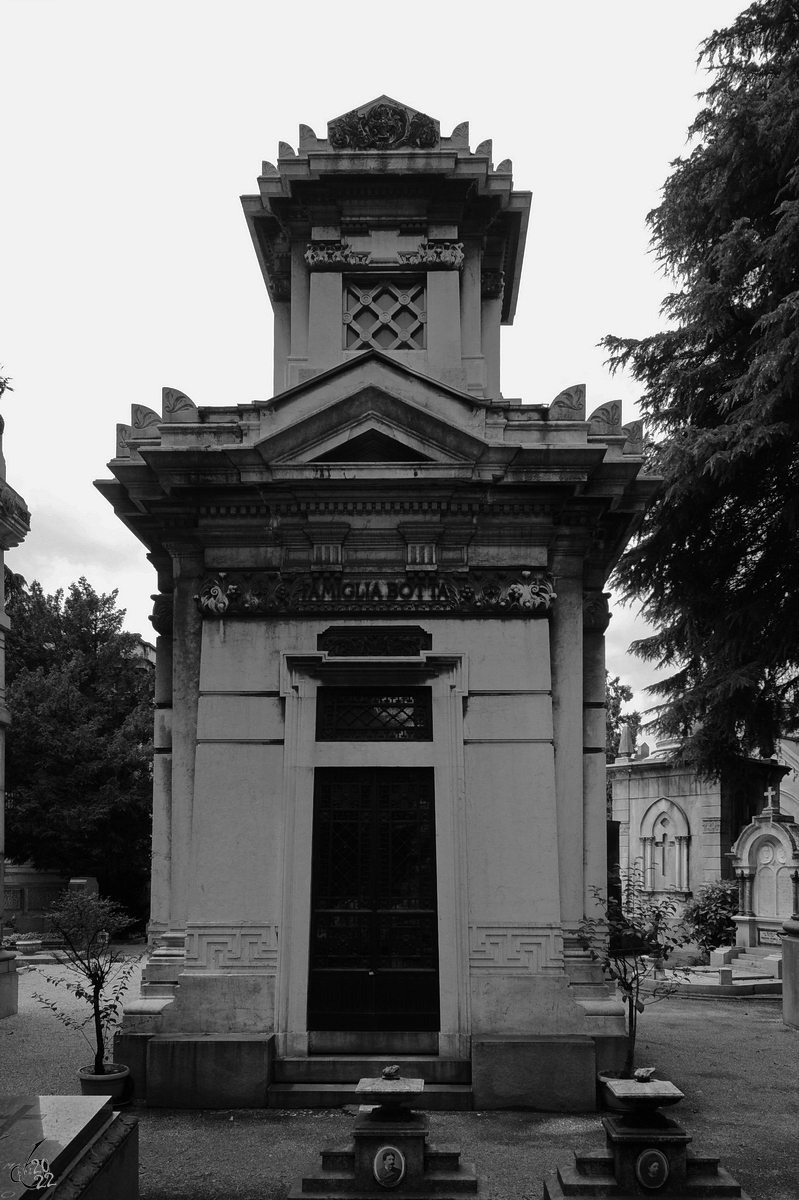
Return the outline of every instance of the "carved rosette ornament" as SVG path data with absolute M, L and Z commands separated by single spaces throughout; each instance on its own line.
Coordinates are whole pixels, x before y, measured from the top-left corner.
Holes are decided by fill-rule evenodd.
M 353 110 L 330 123 L 328 127 L 328 138 L 331 146 L 337 150 L 351 149 L 359 151 L 397 149 L 405 147 L 417 149 L 432 149 L 438 144 L 439 137 L 435 121 L 424 113 L 411 113 L 403 107 L 392 103 L 381 101 L 363 113 Z
M 608 603 L 610 594 L 598 591 L 588 591 L 583 593 L 583 631 L 605 633 L 612 615 Z
M 548 615 L 556 596 L 551 578 L 526 569 L 509 569 L 493 571 L 471 571 L 463 575 L 363 576 L 327 573 L 258 572 L 249 574 L 219 573 L 205 578 L 195 600 L 204 617 L 242 617 L 289 613 L 304 614 L 344 612 L 353 613 L 384 613 L 457 612 L 465 615 L 543 617 Z

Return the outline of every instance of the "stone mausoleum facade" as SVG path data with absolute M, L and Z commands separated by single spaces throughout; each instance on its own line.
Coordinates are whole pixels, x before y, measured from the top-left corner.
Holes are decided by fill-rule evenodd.
M 266 163 L 244 210 L 274 313 L 274 396 L 198 407 L 183 392 L 164 388 L 162 412 L 135 404 L 101 490 L 144 545 L 159 577 L 153 620 L 158 636 L 151 953 L 140 998 L 128 1005 L 117 1055 L 130 1062 L 149 1103 L 199 1105 L 337 1103 L 368 1057 L 402 1058 L 428 1079 L 429 1104 L 593 1108 L 595 1069 L 612 1063 L 624 1034 L 622 1010 L 580 948 L 575 932 L 605 876 L 604 631 L 609 617 L 604 582 L 644 511 L 652 482 L 642 476 L 640 425 L 623 423 L 617 401 L 586 414 L 584 387 L 569 387 L 550 403 L 502 397 L 499 331 L 515 317 L 531 196 L 514 188 L 510 161 L 493 166 L 490 141 L 470 150 L 467 124 L 445 137 L 430 117 L 384 96 L 329 123 L 326 139 L 301 125 L 298 151 L 281 143 L 277 167 Z

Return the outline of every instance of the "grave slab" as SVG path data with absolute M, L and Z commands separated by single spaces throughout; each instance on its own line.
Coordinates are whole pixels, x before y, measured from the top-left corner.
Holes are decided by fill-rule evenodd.
M 135 1117 L 115 1113 L 106 1097 L 12 1095 L 0 1097 L 0 1195 L 5 1200 L 17 1200 L 35 1190 L 44 1191 L 55 1197 L 68 1194 L 71 1200 L 133 1200 L 138 1198 L 138 1122 Z

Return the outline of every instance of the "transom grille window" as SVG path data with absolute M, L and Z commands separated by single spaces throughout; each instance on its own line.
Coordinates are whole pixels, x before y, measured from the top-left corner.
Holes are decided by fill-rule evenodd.
M 431 690 L 427 688 L 387 689 L 328 688 L 322 687 L 317 690 L 317 741 L 385 741 L 432 740 Z
M 344 348 L 351 351 L 370 347 L 382 350 L 421 350 L 426 348 L 426 285 L 424 276 L 415 278 L 378 280 L 370 277 L 345 280 L 344 293 Z

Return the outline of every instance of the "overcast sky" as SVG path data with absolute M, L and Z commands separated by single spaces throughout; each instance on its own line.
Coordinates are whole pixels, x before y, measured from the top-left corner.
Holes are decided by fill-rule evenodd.
M 0 0 L 0 151 L 0 359 L 16 390 L 3 401 L 8 479 L 32 510 L 32 533 L 6 560 L 11 568 L 53 590 L 85 575 L 98 590 L 118 588 L 128 627 L 154 639 L 148 619 L 156 579 L 142 548 L 92 486 L 113 454 L 116 422 L 129 422 L 131 402 L 160 410 L 161 387 L 178 387 L 199 404 L 248 402 L 271 395 L 271 312 L 238 197 L 255 191 L 262 159 L 276 161 L 279 139 L 296 146 L 300 122 L 324 136 L 328 120 L 385 92 L 439 120 L 444 134 L 467 119 L 472 148 L 492 137 L 494 162 L 512 158 L 515 186 L 534 195 L 516 325 L 503 331 L 503 394 L 526 402 L 547 403 L 567 385 L 587 383 L 589 411 L 608 399 L 622 398 L 625 421 L 637 415 L 635 383 L 607 373 L 597 342 L 606 333 L 637 336 L 655 331 L 666 285 L 649 253 L 645 218 L 684 143 L 706 77 L 696 69 L 697 46 L 713 29 L 730 23 L 745 4 L 726 0 L 540 0 L 491 6 L 429 2 L 422 5 L 278 5 L 254 0 L 141 0 L 135 5 L 83 0 Z M 634 687 L 640 708 L 652 703 L 638 691 L 651 679 L 651 669 L 625 652 L 640 630 L 628 610 L 617 609 L 608 636 L 608 666 Z

